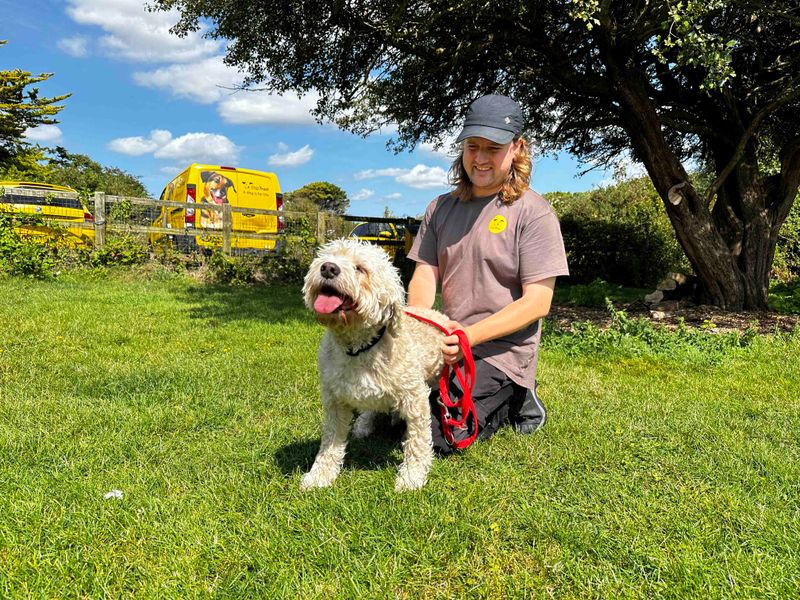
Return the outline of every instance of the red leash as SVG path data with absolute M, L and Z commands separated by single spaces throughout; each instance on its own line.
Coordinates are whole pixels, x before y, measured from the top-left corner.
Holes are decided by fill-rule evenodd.
M 449 393 L 450 366 L 445 364 L 439 379 L 440 405 L 440 420 L 445 438 L 450 445 L 457 449 L 467 448 L 476 439 L 478 432 L 478 420 L 472 397 L 472 392 L 475 380 L 475 366 L 474 361 L 466 334 L 463 330 L 449 331 L 438 323 L 407 311 L 406 314 L 439 329 L 447 335 L 456 335 L 459 340 L 459 345 L 463 355 L 464 371 L 460 370 L 456 364 L 452 367 L 463 391 L 463 396 L 455 402 L 451 401 Z M 469 416 L 472 415 L 472 432 L 467 439 L 456 441 L 453 435 L 453 428 L 466 429 Z M 461 418 L 457 419 L 452 418 L 449 409 L 458 408 Z

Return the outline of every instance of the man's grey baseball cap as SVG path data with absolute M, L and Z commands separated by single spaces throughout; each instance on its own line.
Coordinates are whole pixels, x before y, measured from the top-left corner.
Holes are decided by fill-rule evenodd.
M 478 137 L 487 139 L 498 144 L 506 144 L 521 134 L 524 123 L 522 112 L 518 104 L 509 97 L 501 95 L 487 95 L 474 100 L 467 111 L 464 127 L 455 142 L 459 142 L 470 137 Z

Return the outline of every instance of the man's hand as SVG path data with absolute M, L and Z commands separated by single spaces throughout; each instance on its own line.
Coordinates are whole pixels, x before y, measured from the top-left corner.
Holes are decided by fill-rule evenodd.
M 445 363 L 449 365 L 455 364 L 463 359 L 463 353 L 459 343 L 459 336 L 452 334 L 446 336 L 442 341 L 442 351 Z M 460 323 L 451 320 L 443 324 L 446 329 L 451 332 L 458 330 L 464 330 L 466 334 L 465 328 Z M 467 332 L 467 338 L 469 341 L 469 335 Z

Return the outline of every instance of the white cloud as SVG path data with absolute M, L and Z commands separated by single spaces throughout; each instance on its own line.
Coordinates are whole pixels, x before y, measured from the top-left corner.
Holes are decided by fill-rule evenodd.
M 174 64 L 149 71 L 138 71 L 133 74 L 134 81 L 142 86 L 166 91 L 175 97 L 184 98 L 203 104 L 218 103 L 218 113 L 225 122 L 233 124 L 271 124 L 275 123 L 312 124 L 316 122 L 311 112 L 316 106 L 319 94 L 311 93 L 301 97 L 293 93 L 279 95 L 259 90 L 252 91 L 237 89 L 244 82 L 244 76 L 236 70 L 224 64 L 222 54 L 205 58 L 197 62 Z
M 88 56 L 88 38 L 79 35 L 73 37 L 60 39 L 57 43 L 58 48 L 70 56 L 77 58 L 84 58 Z
M 166 12 L 147 12 L 146 3 L 141 0 L 68 0 L 67 14 L 76 22 L 82 25 L 93 25 L 101 28 L 107 33 L 100 38 L 100 46 L 113 56 L 134 61 L 159 62 L 192 62 L 219 52 L 220 42 L 203 39 L 204 28 L 197 32 L 189 33 L 184 39 L 172 34 L 168 30 L 180 19 L 177 9 Z
M 223 55 L 206 58 L 197 62 L 175 64 L 149 71 L 138 71 L 133 73 L 134 82 L 144 87 L 165 90 L 174 96 L 188 99 L 203 104 L 215 103 L 235 93 L 232 89 L 241 84 L 243 80 L 243 76 L 223 63 Z
M 382 199 L 389 200 L 394 200 L 402 198 L 402 194 L 400 193 L 394 193 L 383 196 Z
M 418 189 L 427 189 L 447 186 L 447 174 L 445 170 L 440 167 L 431 167 L 419 164 L 412 168 L 409 172 L 395 178 L 397 182 Z
M 410 170 L 399 168 L 386 168 L 382 169 L 369 169 L 361 171 L 355 174 L 354 178 L 358 180 L 369 179 L 380 177 L 397 177 L 405 174 Z
M 108 148 L 113 151 L 132 156 L 138 156 L 155 152 L 160 148 L 168 143 L 172 139 L 172 135 L 169 131 L 163 130 L 152 130 L 147 138 L 139 136 L 113 139 L 108 145 Z
M 310 161 L 315 151 L 309 145 L 305 145 L 301 148 L 295 151 L 288 151 L 286 144 L 280 143 L 279 148 L 282 152 L 271 155 L 268 160 L 269 166 L 282 167 L 295 167 L 305 164 Z
M 281 96 L 262 91 L 240 91 L 222 98 L 218 108 L 219 113 L 225 122 L 233 124 L 261 124 L 278 123 L 311 124 L 316 122 L 311 112 L 316 106 L 318 95 L 313 93 L 308 94 L 302 97 L 292 93 L 287 93 Z
M 206 162 L 212 164 L 219 164 L 232 163 L 237 161 L 240 150 L 230 139 L 223 135 L 199 132 L 192 132 L 173 139 L 153 153 L 155 158 L 175 160 L 182 162 Z
M 41 125 L 37 127 L 26 129 L 23 135 L 27 141 L 38 143 L 38 142 L 47 143 L 60 142 L 62 139 L 62 132 L 59 127 L 52 125 Z
M 361 188 L 361 189 L 350 197 L 353 200 L 357 201 L 361 200 L 365 200 L 373 196 L 375 192 L 373 190 L 365 188 Z
M 243 83 L 244 75 L 236 69 L 223 64 L 222 43 L 202 38 L 202 34 L 209 28 L 201 24 L 201 31 L 189 33 L 184 39 L 172 34 L 168 30 L 180 19 L 177 10 L 166 12 L 147 12 L 143 0 L 68 0 L 67 13 L 76 23 L 100 27 L 105 32 L 96 43 L 112 58 L 137 62 L 164 63 L 161 67 L 150 70 L 140 70 L 133 73 L 133 81 L 140 86 L 165 91 L 174 97 L 183 98 L 204 104 L 217 103 L 218 114 L 225 122 L 233 124 L 271 124 L 275 123 L 312 124 L 317 123 L 311 113 L 316 106 L 319 96 L 315 92 L 301 96 L 287 92 L 281 96 L 263 91 L 239 91 L 235 89 Z
M 135 156 L 152 153 L 155 158 L 173 160 L 181 163 L 198 162 L 206 162 L 212 164 L 223 164 L 237 161 L 240 150 L 230 139 L 223 135 L 200 132 L 188 133 L 174 139 L 170 132 L 165 130 L 152 130 L 148 137 L 138 136 L 112 140 L 108 145 L 109 149 L 122 153 Z
M 448 186 L 447 177 L 447 172 L 440 167 L 432 167 L 421 164 L 418 164 L 411 169 L 396 168 L 370 169 L 358 172 L 354 176 L 355 179 L 360 180 L 381 177 L 393 177 L 396 182 L 417 189 L 426 189 L 444 187 Z

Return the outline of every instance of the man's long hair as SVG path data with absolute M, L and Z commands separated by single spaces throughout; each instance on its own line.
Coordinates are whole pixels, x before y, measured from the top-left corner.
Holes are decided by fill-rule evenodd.
M 529 187 L 532 165 L 528 143 L 523 137 L 516 138 L 521 144 L 514 158 L 506 180 L 499 194 L 501 201 L 509 205 L 517 200 Z M 461 150 L 451 166 L 449 174 L 449 183 L 454 186 L 453 194 L 461 200 L 466 201 L 470 200 L 473 196 L 471 181 L 463 165 L 463 144 Z

